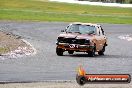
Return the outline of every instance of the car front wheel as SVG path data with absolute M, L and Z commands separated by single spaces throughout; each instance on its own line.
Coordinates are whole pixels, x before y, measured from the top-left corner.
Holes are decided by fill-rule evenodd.
M 57 47 L 56 50 L 56 54 L 59 56 L 63 56 L 63 51 L 64 53 L 63 49 Z
M 88 52 L 88 56 L 93 57 L 95 56 L 95 49 L 97 48 L 93 48 L 92 50 Z

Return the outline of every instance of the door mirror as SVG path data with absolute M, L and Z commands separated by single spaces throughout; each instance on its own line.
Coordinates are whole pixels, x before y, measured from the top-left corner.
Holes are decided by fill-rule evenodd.
M 61 30 L 61 32 L 65 32 L 65 30 Z

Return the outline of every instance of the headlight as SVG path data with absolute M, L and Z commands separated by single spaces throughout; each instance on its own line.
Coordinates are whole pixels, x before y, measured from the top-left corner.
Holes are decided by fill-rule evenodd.
M 85 44 L 90 44 L 90 40 L 88 39 L 86 39 L 85 42 Z
M 58 37 L 57 42 L 63 42 L 64 41 L 64 37 Z

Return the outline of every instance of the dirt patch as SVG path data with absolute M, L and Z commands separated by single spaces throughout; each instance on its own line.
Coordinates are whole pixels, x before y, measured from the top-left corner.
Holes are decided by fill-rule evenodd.
M 17 57 L 21 55 L 21 56 L 25 54 L 25 55 L 29 55 L 35 51 L 33 50 L 31 45 L 27 42 L 20 37 L 22 36 L 14 35 L 14 34 L 1 31 L 0 32 L 0 56 L 2 56 L 6 57 L 4 56 L 12 58 Z

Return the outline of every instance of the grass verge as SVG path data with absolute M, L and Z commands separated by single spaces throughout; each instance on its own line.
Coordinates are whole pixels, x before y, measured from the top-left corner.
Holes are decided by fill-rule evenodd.
M 73 4 L 61 3 L 44 1 L 34 0 L 1 0 L 0 3 L 0 20 L 23 20 L 40 21 L 57 21 L 72 22 L 76 21 L 83 22 L 102 23 L 108 23 L 125 24 L 132 24 L 132 8 L 127 8 L 111 7 L 95 6 L 85 5 Z

